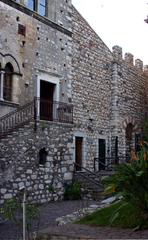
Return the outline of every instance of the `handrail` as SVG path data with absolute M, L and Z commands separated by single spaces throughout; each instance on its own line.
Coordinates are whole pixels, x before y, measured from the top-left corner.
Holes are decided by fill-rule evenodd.
M 97 171 L 104 170 L 110 171 L 113 170 L 113 167 L 115 164 L 114 158 L 108 158 L 110 157 L 103 159 L 105 158 L 94 158 L 94 171 L 96 171 L 96 162 L 98 164 L 98 168 Z M 101 165 L 104 169 L 100 169 L 99 166 Z M 105 164 L 104 162 L 105 159 Z M 106 161 L 107 160 L 109 161 Z
M 119 157 L 112 157 L 98 158 L 94 158 L 94 171 L 106 170 L 109 171 L 114 170 L 114 166 L 118 165 L 121 159 L 122 161 L 124 160 L 125 162 L 129 162 L 129 160 L 130 158 L 126 156 L 121 156 Z M 105 168 L 103 169 L 99 169 L 99 165 L 101 165 L 101 166 Z M 98 166 L 97 170 L 96 168 L 96 162 Z
M 85 170 L 85 172 L 79 171 L 80 176 L 81 175 L 88 180 L 93 183 L 94 183 L 99 186 L 102 187 L 102 185 L 99 181 L 92 179 L 85 175 L 85 173 L 88 173 L 92 176 L 94 176 L 98 178 L 98 175 L 95 173 L 84 167 L 83 167 L 76 163 L 74 163 L 74 167 L 76 168 L 76 166 L 80 167 L 82 167 L 80 168 Z
M 65 102 L 50 101 L 38 98 L 34 98 L 32 101 L 1 117 L 0 118 L 0 138 L 4 136 L 21 126 L 22 126 L 27 123 L 33 119 L 34 121 L 34 129 L 36 132 L 37 126 L 37 124 L 38 120 L 55 121 L 55 122 L 68 123 L 72 124 L 73 122 L 73 105 L 71 104 L 63 103 Z
M 91 173 L 89 174 L 96 176 L 94 177 L 98 177 L 98 175 L 94 172 L 93 172 L 86 168 L 82 166 L 77 163 L 74 163 L 75 167 L 78 166 L 80 168 L 86 170 L 84 171 Z
M 1 117 L 0 120 L 0 137 L 1 137 L 7 134 L 15 129 L 20 126 L 25 124 L 30 121 L 30 120 L 34 118 L 34 100 L 32 100 L 32 101 L 7 114 Z
M 0 121 L 1 121 L 6 118 L 7 118 L 12 115 L 19 111 L 20 111 L 29 105 L 31 105 L 29 104 L 33 102 L 32 100 L 31 102 L 24 104 L 26 105 L 21 106 L 18 108 L 8 113 L 1 117 L 0 116 Z

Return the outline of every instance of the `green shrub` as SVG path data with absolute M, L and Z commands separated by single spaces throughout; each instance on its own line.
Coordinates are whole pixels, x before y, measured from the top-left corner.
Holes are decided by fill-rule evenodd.
M 81 199 L 81 186 L 79 182 L 74 182 L 71 184 L 66 186 L 65 188 L 64 199 L 67 200 L 77 200 Z
M 121 164 L 117 166 L 115 174 L 111 176 L 104 178 L 105 190 L 105 194 L 109 194 L 112 193 L 119 196 L 122 196 L 124 202 L 125 202 L 132 205 L 136 210 L 138 215 L 142 220 L 143 218 L 143 223 L 141 221 L 141 225 L 148 220 L 148 153 L 147 149 L 148 148 L 143 145 L 142 149 L 138 156 L 130 163 Z M 117 211 L 115 215 L 118 215 Z M 120 212 L 121 207 L 118 211 Z
M 21 204 L 19 197 L 18 199 L 14 197 L 14 198 L 8 200 L 4 203 L 3 207 L 0 208 L 0 212 L 4 217 L 5 219 L 9 220 L 14 223 L 21 227 L 22 230 L 23 216 L 22 212 L 23 214 L 22 202 Z M 33 225 L 35 221 L 39 222 L 40 215 L 39 214 L 39 209 L 37 205 L 36 204 L 26 203 L 26 228 L 28 235 L 28 240 L 29 238 L 30 240 L 29 235 L 32 230 Z

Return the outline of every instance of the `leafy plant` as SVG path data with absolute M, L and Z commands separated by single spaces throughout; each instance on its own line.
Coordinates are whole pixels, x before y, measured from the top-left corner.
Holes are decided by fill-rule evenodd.
M 4 203 L 3 207 L 1 207 L 0 211 L 3 215 L 5 219 L 9 220 L 14 223 L 21 227 L 22 230 L 23 215 L 22 217 L 22 213 L 23 211 L 22 206 L 22 202 L 21 204 L 19 197 L 18 199 L 14 197 L 14 198 L 8 200 Z M 39 223 L 39 209 L 37 205 L 29 203 L 26 203 L 26 229 L 28 233 L 28 240 L 29 238 L 29 234 L 32 228 L 34 220 L 38 220 Z
M 141 221 L 143 221 L 137 214 L 137 212 L 133 205 L 126 203 L 121 200 L 120 202 L 117 202 L 110 205 L 104 208 L 98 210 L 91 214 L 86 216 L 83 218 L 77 221 L 76 222 L 76 223 L 81 224 L 85 224 L 95 226 L 109 226 L 127 228 L 131 228 L 136 230 L 137 228 L 141 223 Z M 148 221 L 145 221 L 142 227 L 147 230 L 148 226 Z
M 72 184 L 68 185 L 65 187 L 65 191 L 64 196 L 65 200 L 77 200 L 81 199 L 81 186 L 79 182 L 73 182 Z
M 105 194 L 111 194 L 111 193 L 118 196 L 122 196 L 124 202 L 129 203 L 135 208 L 139 217 L 144 221 L 148 220 L 148 157 L 147 144 L 143 142 L 141 152 L 133 159 L 131 163 L 129 163 L 121 164 L 117 166 L 115 174 L 111 176 L 104 178 L 103 183 L 104 181 L 105 187 Z M 115 214 L 118 216 L 120 212 L 120 208 Z M 140 225 L 143 225 L 142 221 Z
M 48 186 L 48 190 L 50 193 L 54 193 L 55 191 L 53 186 L 51 185 Z
M 1 209 L 0 211 L 3 215 L 5 219 L 9 220 L 15 223 L 18 223 L 17 218 L 17 213 L 20 209 L 21 207 L 19 202 L 18 204 L 18 201 L 14 198 L 7 200 L 4 205 Z

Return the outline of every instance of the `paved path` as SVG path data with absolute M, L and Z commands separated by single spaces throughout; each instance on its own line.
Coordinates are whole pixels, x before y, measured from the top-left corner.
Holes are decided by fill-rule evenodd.
M 53 229 L 56 225 L 56 218 L 66 215 L 78 210 L 79 209 L 89 206 L 90 203 L 93 203 L 89 201 L 64 201 L 62 202 L 52 202 L 48 204 L 44 205 L 40 207 L 40 218 L 39 227 L 40 229 L 44 229 L 50 226 Z M 14 224 L 11 223 L 7 221 L 6 223 L 0 224 L 0 240 L 22 240 L 22 229 Z
M 69 214 L 81 208 L 87 207 L 90 203 L 91 202 L 73 201 L 66 201 L 62 202 L 50 203 L 47 205 L 45 205 L 41 207 L 41 214 L 40 229 L 46 229 L 41 231 L 45 233 L 47 233 L 46 232 L 58 234 L 61 236 L 63 235 L 74 236 L 83 236 L 83 239 L 85 239 L 85 236 L 90 237 L 96 237 L 96 239 L 148 239 L 148 230 L 142 231 L 133 232 L 132 230 L 126 229 L 118 229 L 106 227 L 92 227 L 81 225 L 72 224 L 68 224 L 64 226 L 56 226 L 56 224 L 55 219 L 58 217 Z M 7 222 L 3 223 L 5 224 L 0 224 L 0 240 L 18 240 L 22 239 L 22 237 L 20 229 L 11 223 Z

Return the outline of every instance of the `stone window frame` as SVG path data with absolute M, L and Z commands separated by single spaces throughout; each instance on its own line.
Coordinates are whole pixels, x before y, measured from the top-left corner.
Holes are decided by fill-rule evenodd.
M 10 54 L 2 54 L 0 51 L 0 101 L 6 103 L 10 103 L 19 104 L 19 82 L 20 78 L 22 75 L 20 71 L 20 68 L 18 63 L 14 57 Z M 11 93 L 11 97 L 10 99 L 6 99 L 4 96 L 5 79 L 6 75 L 6 69 L 5 69 L 7 64 L 9 64 L 11 65 L 13 70 L 12 75 L 12 80 Z
M 36 76 L 36 90 L 35 97 L 37 97 L 37 99 L 40 99 L 40 87 L 41 81 L 45 81 L 49 83 L 55 84 L 55 88 L 53 96 L 53 101 L 58 102 L 59 102 L 60 94 L 60 80 L 61 76 L 58 75 L 56 76 L 48 72 L 44 71 L 39 71 Z M 37 109 L 37 118 L 40 119 L 40 105 L 38 100 Z M 58 105 L 57 103 L 57 107 L 58 109 Z
M 4 69 L 0 69 L 0 99 L 1 101 L 5 101 L 12 102 L 13 84 L 13 78 L 14 70 L 13 65 L 10 62 L 6 63 L 6 64 Z M 12 69 L 11 71 L 7 72 L 7 71 L 10 66 Z

